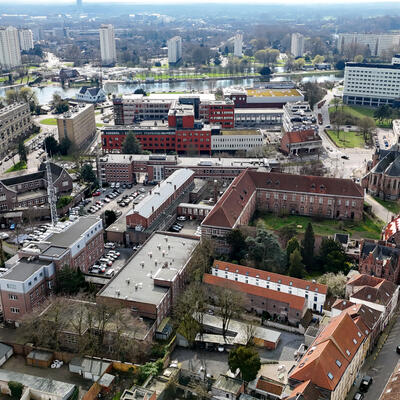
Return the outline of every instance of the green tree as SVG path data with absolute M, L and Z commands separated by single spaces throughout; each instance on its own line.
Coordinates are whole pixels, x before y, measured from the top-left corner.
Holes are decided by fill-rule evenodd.
M 289 240 L 293 238 L 293 237 L 297 235 L 297 228 L 295 224 L 288 224 L 290 225 L 285 225 L 281 228 L 278 231 L 278 235 L 279 239 L 282 244 L 282 246 L 286 247 Z
M 300 252 L 300 251 L 297 247 L 290 255 L 289 268 L 288 272 L 289 276 L 297 278 L 303 278 L 305 274 L 305 270 L 304 265 L 302 262 L 302 258 Z
M 391 117 L 391 110 L 390 106 L 385 104 L 378 107 L 378 108 L 374 113 L 374 117 L 378 119 L 381 123 L 383 120 Z
M 132 132 L 129 132 L 126 136 L 122 146 L 122 153 L 125 154 L 141 154 L 141 151 L 142 152 L 140 143 L 136 137 Z
M 230 246 L 231 249 L 230 254 L 231 259 L 240 261 L 244 256 L 246 252 L 247 248 L 245 237 L 242 232 L 238 229 L 234 229 L 229 232 L 229 233 L 226 238 L 227 242 Z
M 364 56 L 362 55 L 356 55 L 354 58 L 354 62 L 358 63 L 362 63 L 364 60 Z
M 228 360 L 228 364 L 230 369 L 234 374 L 237 369 L 240 369 L 241 376 L 244 381 L 249 382 L 255 379 L 260 368 L 261 364 L 260 357 L 258 353 L 254 348 L 250 347 L 243 346 L 239 346 L 232 349 L 229 353 Z
M 316 104 L 322 100 L 326 93 L 326 90 L 319 86 L 319 84 L 311 82 L 307 82 L 302 85 L 302 86 L 305 96 L 305 100 L 309 102 L 311 108 L 313 109 L 315 104 Z
M 300 250 L 300 245 L 296 237 L 292 237 L 288 242 L 287 244 L 286 251 L 286 256 L 287 264 L 289 267 L 290 263 L 290 257 L 294 250 Z
M 326 238 L 323 239 L 320 247 L 320 251 L 318 257 L 319 270 L 322 272 L 331 272 L 336 274 L 341 271 L 346 273 L 349 269 L 350 265 L 347 260 L 347 258 L 343 248 L 341 244 L 332 239 Z
M 315 238 L 313 230 L 312 224 L 309 222 L 306 229 L 303 240 L 302 239 L 301 253 L 303 261 L 308 271 L 312 270 L 314 265 L 314 256 Z
M 372 135 L 376 128 L 376 125 L 374 119 L 366 116 L 359 119 L 358 124 L 359 129 L 363 136 L 364 140 L 366 144 L 371 144 L 372 142 Z
M 135 90 L 134 93 L 135 94 L 143 94 L 144 96 L 148 96 L 147 95 L 146 91 L 142 88 L 139 88 Z
M 56 272 L 56 293 L 60 293 L 68 295 L 73 295 L 79 292 L 80 289 L 86 287 L 85 277 L 80 269 L 72 269 L 69 265 L 65 265 L 64 267 Z
M 27 148 L 25 146 L 23 141 L 20 141 L 18 144 L 18 152 L 20 160 L 20 161 L 27 162 Z
M 60 142 L 59 147 L 58 145 L 58 150 L 61 155 L 67 155 L 71 147 L 71 142 L 68 137 L 64 137 Z
M 325 61 L 325 57 L 321 55 L 316 55 L 313 60 L 313 62 L 312 60 L 313 65 L 323 63 Z
M 8 384 L 8 386 L 10 390 L 12 399 L 14 400 L 18 400 L 22 397 L 23 389 L 24 385 L 22 383 L 14 381 L 9 381 Z
M 57 208 L 62 208 L 66 206 L 72 202 L 73 201 L 73 197 L 71 196 L 67 196 L 67 195 L 65 196 L 61 196 L 57 201 Z
M 81 169 L 80 174 L 82 179 L 87 182 L 92 183 L 97 183 L 97 178 L 94 172 L 91 164 L 84 164 Z
M 295 59 L 293 63 L 293 68 L 297 70 L 301 70 L 304 67 L 305 63 L 305 59 L 303 58 L 297 58 L 299 59 Z
M 59 150 L 58 149 L 58 143 L 56 139 L 52 136 L 47 136 L 44 141 L 43 148 L 45 149 L 49 156 L 53 156 L 57 154 Z
M 272 72 L 270 68 L 266 66 L 265 66 L 260 69 L 259 74 L 263 76 L 267 76 L 271 75 Z
M 328 272 L 321 276 L 317 279 L 318 283 L 324 284 L 328 286 L 328 293 L 332 296 L 338 297 L 340 298 L 344 298 L 346 293 L 346 285 L 347 279 L 345 275 L 341 272 L 337 273 Z
M 107 227 L 109 226 L 116 221 L 117 217 L 115 212 L 112 210 L 106 210 L 105 213 L 105 226 Z

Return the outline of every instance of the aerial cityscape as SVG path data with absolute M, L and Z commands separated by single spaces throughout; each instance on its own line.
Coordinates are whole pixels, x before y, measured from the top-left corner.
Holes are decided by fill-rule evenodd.
M 59 1 L 3 0 L 0 6 L 0 387 L 2 399 L 19 400 L 209 400 L 400 400 L 400 347 L 399 296 L 400 274 L 400 2 L 372 0 L 286 1 L 261 0 L 248 3 L 237 0 L 158 1 L 148 4 L 135 0 L 63 0 Z

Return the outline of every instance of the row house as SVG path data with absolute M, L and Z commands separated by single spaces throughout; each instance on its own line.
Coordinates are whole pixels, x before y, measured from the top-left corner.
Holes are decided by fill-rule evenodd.
M 265 288 L 276 291 L 302 297 L 307 300 L 307 307 L 313 311 L 322 312 L 327 293 L 327 286 L 318 283 L 274 273 L 269 271 L 265 271 L 245 266 L 239 265 L 217 260 L 215 260 L 211 269 L 211 274 L 218 277 L 247 284 Z
M 103 229 L 102 220 L 96 217 L 89 217 L 82 217 L 72 223 L 65 225 L 60 224 L 54 228 L 48 230 L 47 235 L 42 240 L 31 243 L 19 250 L 16 256 L 6 262 L 7 271 L 0 278 L 0 291 L 4 315 L 5 319 L 10 322 L 21 321 L 24 315 L 30 312 L 50 295 L 54 289 L 56 272 L 67 265 L 74 269 L 79 269 L 86 274 L 90 268 L 104 253 Z

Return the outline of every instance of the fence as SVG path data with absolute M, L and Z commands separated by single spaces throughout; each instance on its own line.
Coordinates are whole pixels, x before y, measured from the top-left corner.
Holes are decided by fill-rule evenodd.
M 305 331 L 304 328 L 300 326 L 299 328 L 278 323 L 266 320 L 264 320 L 263 325 L 280 330 L 283 330 L 289 332 L 303 335 Z

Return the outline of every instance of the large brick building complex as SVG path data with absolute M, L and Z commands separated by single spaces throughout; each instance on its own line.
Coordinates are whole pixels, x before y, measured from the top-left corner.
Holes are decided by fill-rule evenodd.
M 351 180 L 311 176 L 300 176 L 287 174 L 246 170 L 236 177 L 212 210 L 202 222 L 202 237 L 213 239 L 219 252 L 228 252 L 229 248 L 226 242 L 226 235 L 233 229 L 241 225 L 247 225 L 256 209 L 267 212 L 273 212 L 279 214 L 294 214 L 327 218 L 362 220 L 363 202 L 364 197 L 362 188 Z

